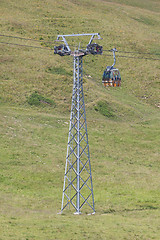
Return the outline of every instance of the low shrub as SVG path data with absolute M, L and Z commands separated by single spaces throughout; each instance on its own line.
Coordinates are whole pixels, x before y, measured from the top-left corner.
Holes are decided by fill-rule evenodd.
M 36 92 L 35 92 L 31 94 L 27 99 L 28 104 L 36 106 L 45 105 L 55 106 L 55 104 L 54 100 L 52 100 L 48 98 L 46 98 L 42 96 Z
M 109 105 L 106 101 L 99 101 L 98 103 L 97 101 L 96 107 L 95 105 L 94 109 L 104 116 L 108 117 L 109 118 L 114 118 L 114 116 L 113 111 Z

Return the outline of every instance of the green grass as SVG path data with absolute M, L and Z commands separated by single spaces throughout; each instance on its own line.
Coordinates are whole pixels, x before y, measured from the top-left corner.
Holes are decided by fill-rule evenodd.
M 159 233 L 159 209 L 160 205 L 159 198 L 159 157 L 158 153 L 159 149 L 159 126 L 158 115 L 147 116 L 147 111 L 143 117 L 129 122 L 116 120 L 112 121 L 105 117 L 101 118 L 101 114 L 97 115 L 97 112 L 93 112 L 98 119 L 91 118 L 91 114 L 87 113 L 93 179 L 95 199 L 96 216 L 88 216 L 84 213 L 78 217 L 73 216 L 74 209 L 69 213 L 65 212 L 62 216 L 56 215 L 60 211 L 66 149 L 69 116 L 57 114 L 56 108 L 41 109 L 25 107 L 9 107 L 5 106 L 1 106 L 1 134 L 2 138 L 1 145 L 1 154 L 3 161 L 1 161 L 1 227 L 3 234 L 3 239 L 19 239 L 23 238 L 36 239 L 70 239 L 72 234 L 72 239 L 85 238 L 91 238 L 96 239 L 99 234 L 100 239 L 107 239 L 106 234 L 111 239 L 133 239 L 137 236 L 138 239 L 158 239 Z M 152 114 L 156 112 L 152 108 Z M 77 225 L 74 224 L 76 219 Z M 148 113 L 151 112 L 149 108 Z
M 86 56 L 83 60 L 84 93 L 86 107 L 95 203 L 96 214 L 92 216 L 85 215 L 85 207 L 80 216 L 73 215 L 74 209 L 65 212 L 61 215 L 56 215 L 60 211 L 68 134 L 72 88 L 72 69 L 73 61 L 71 57 L 62 57 L 52 54 L 57 34 L 100 32 L 103 39 L 98 44 L 102 44 L 104 49 L 116 48 L 121 51 L 150 52 L 154 55 L 130 55 L 135 56 L 158 58 L 160 53 L 159 42 L 159 2 L 150 0 L 144 1 L 129 1 L 118 0 L 110 1 L 88 0 L 76 1 L 70 0 L 60 1 L 56 0 L 36 1 L 7 1 L 1 0 L 1 34 L 16 36 L 38 40 L 54 41 L 45 45 L 35 41 L 27 41 L 18 39 L 1 37 L 2 42 L 31 45 L 42 47 L 47 46 L 52 51 L 17 46 L 0 44 L 1 52 L 0 123 L 0 240 L 15 240 L 81 239 L 146 240 L 154 239 L 159 240 L 160 232 L 159 222 L 160 214 L 160 186 L 159 137 L 160 133 L 159 126 L 160 115 L 159 110 L 160 105 L 159 96 L 159 61 L 122 58 L 118 57 L 125 54 L 117 53 L 117 59 L 116 65 L 120 70 L 122 78 L 122 88 L 104 88 L 101 83 L 102 74 L 106 66 L 113 64 L 113 58 L 105 55 L 99 56 Z M 86 46 L 90 38 L 67 39 L 72 46 L 72 50 L 79 45 Z

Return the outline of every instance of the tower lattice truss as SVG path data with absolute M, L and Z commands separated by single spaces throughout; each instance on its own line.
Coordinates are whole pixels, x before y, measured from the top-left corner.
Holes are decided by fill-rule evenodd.
M 72 100 L 70 122 L 68 141 L 66 161 L 64 181 L 61 212 L 66 208 L 70 208 L 71 207 L 75 208 L 77 214 L 80 214 L 82 207 L 87 211 L 89 210 L 95 213 L 93 190 L 91 169 L 89 149 L 87 128 L 85 107 L 84 100 L 83 87 L 82 64 L 82 56 L 74 56 L 74 74 Z

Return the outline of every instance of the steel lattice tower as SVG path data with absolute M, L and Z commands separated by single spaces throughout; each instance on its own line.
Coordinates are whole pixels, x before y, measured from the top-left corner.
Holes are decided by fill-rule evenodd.
M 95 35 L 98 35 L 98 39 L 100 39 L 99 34 L 77 34 L 75 35 L 59 35 L 57 39 L 58 41 L 61 36 L 65 44 L 62 49 L 58 54 L 62 56 L 65 55 L 73 55 L 73 62 L 74 67 L 73 78 L 73 84 L 72 99 L 70 121 L 67 150 L 65 170 L 62 199 L 61 214 L 64 209 L 72 207 L 76 210 L 75 214 L 80 214 L 81 210 L 84 205 L 87 212 L 91 210 L 93 214 L 95 211 L 93 189 L 92 179 L 90 158 L 88 138 L 87 127 L 85 106 L 84 102 L 83 85 L 83 69 L 82 60 L 84 55 L 87 55 L 83 52 L 71 52 L 67 42 L 65 38 L 67 36 L 80 36 L 91 35 L 90 45 Z M 60 48 L 62 45 L 59 46 L 55 48 Z
M 79 214 L 81 209 L 86 202 L 90 208 L 95 212 L 93 190 L 91 169 L 89 149 L 87 128 L 85 106 L 84 102 L 83 85 L 82 60 L 82 57 L 78 57 L 74 56 L 74 75 L 73 86 L 72 101 L 69 132 L 67 151 L 66 162 L 63 191 L 61 213 L 65 207 L 70 207 L 70 203 L 75 209 L 77 214 Z

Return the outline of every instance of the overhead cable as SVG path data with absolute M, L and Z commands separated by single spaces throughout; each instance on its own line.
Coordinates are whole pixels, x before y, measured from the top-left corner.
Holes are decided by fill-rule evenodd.
M 2 34 L 0 34 L 1 37 L 5 37 L 18 39 L 30 41 L 34 41 L 43 43 L 47 43 L 54 44 L 52 43 L 58 41 L 56 40 L 52 41 L 48 41 L 33 39 L 21 37 L 8 35 Z M 143 52 L 139 52 L 123 51 L 116 51 L 120 53 L 131 54 L 135 54 L 150 55 L 160 55 L 160 53 L 153 53 Z M 103 49 L 103 51 L 105 51 L 109 52 L 112 50 Z M 73 46 L 72 44 L 71 46 Z
M 127 58 L 138 59 L 151 60 L 159 60 L 160 62 L 160 59 L 158 58 L 144 58 L 140 57 L 126 56 L 117 56 L 118 59 L 119 57 L 122 58 Z M 103 54 L 105 56 L 109 56 L 113 57 L 113 55 Z
M 46 48 L 37 46 L 27 45 L 18 44 L 14 43 L 4 42 L 0 42 L 2 44 L 10 45 L 24 47 L 35 48 L 45 50 L 54 51 L 50 48 Z M 156 60 L 160 61 L 160 59 L 156 58 L 143 58 L 139 57 L 125 56 L 119 56 L 117 57 L 126 58 L 138 59 L 151 60 Z M 103 56 L 111 56 L 113 55 L 103 54 Z
M 37 48 L 45 50 L 43 49 L 47 50 L 50 50 L 51 52 L 52 49 L 41 47 L 37 46 L 25 45 L 13 43 L 5 42 L 0 42 L 2 44 L 12 45 L 24 47 Z
M 146 55 L 144 54 L 149 55 L 160 55 L 159 53 L 154 53 L 140 52 L 135 52 L 125 51 L 121 51 L 117 50 L 117 52 L 121 53 L 130 54 L 139 54 Z M 111 50 L 109 50 L 103 49 L 103 51 L 111 52 Z
M 13 38 L 18 39 L 30 41 L 42 42 L 47 43 L 53 43 L 53 41 L 51 42 L 52 41 L 48 41 L 33 39 L 27 38 L 15 36 L 8 35 L 4 35 L 0 34 L 1 37 Z

